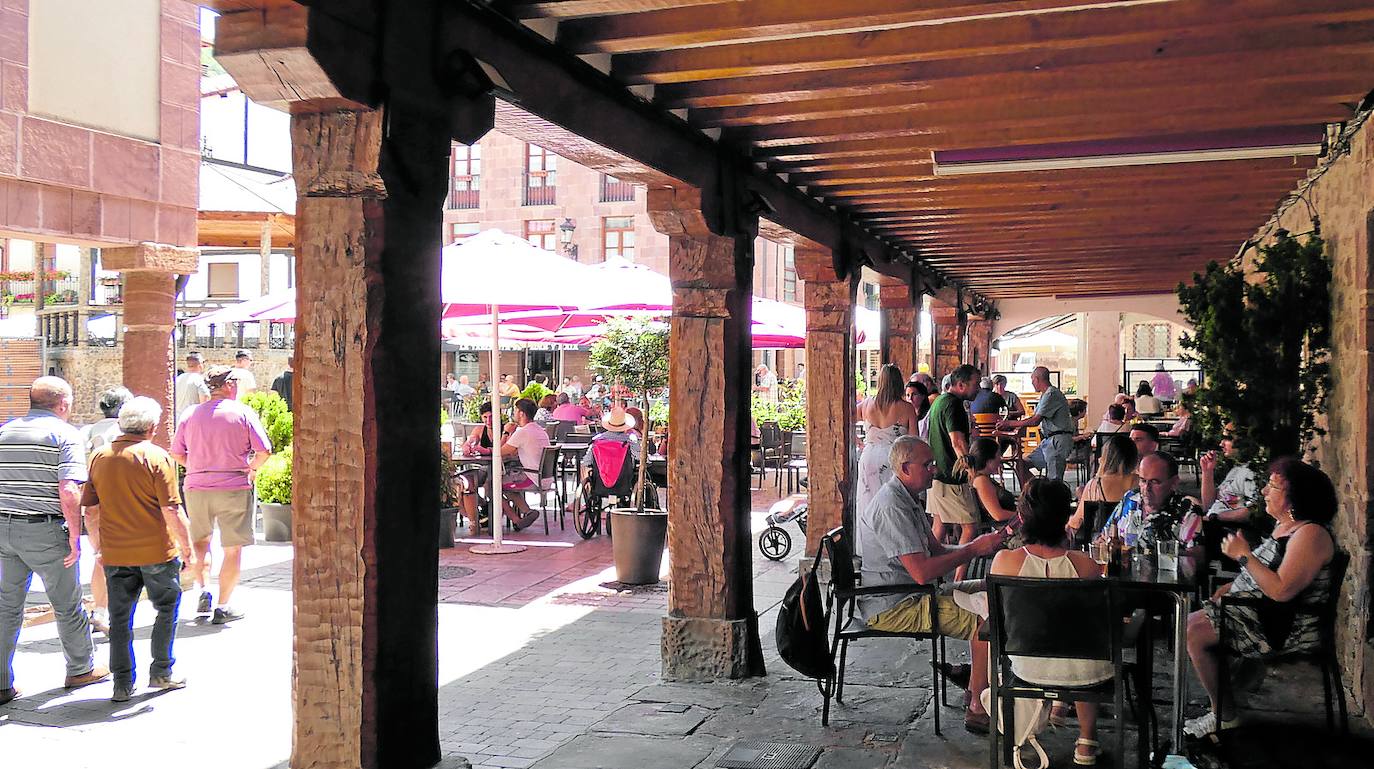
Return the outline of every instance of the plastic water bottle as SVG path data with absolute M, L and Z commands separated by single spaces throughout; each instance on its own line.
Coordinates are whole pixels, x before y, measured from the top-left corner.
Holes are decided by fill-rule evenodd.
M 1186 756 L 1174 754 L 1166 756 L 1161 766 L 1161 769 L 1197 769 Z

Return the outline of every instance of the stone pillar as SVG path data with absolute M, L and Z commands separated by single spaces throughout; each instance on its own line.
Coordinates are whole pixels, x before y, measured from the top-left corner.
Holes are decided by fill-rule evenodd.
M 271 216 L 269 213 L 261 225 L 259 250 L 260 262 L 259 280 L 260 284 L 260 295 L 268 295 L 270 288 L 270 261 L 272 253 L 272 227 Z M 257 348 L 267 348 L 270 329 L 270 322 L 263 321 L 258 323 L 258 329 Z
M 154 436 L 154 441 L 165 447 L 169 444 L 175 417 L 173 398 L 174 365 L 173 330 L 175 323 L 175 283 L 177 274 L 192 274 L 198 269 L 199 253 L 197 249 L 147 243 L 134 246 L 105 249 L 102 253 L 103 262 L 107 269 L 123 272 L 124 286 L 122 322 L 125 328 L 122 367 L 123 384 L 134 394 L 156 398 L 163 406 L 162 422 Z
M 967 324 L 967 362 L 977 367 L 982 374 L 989 374 L 991 363 L 991 337 L 992 325 L 991 321 L 983 319 L 970 319 Z
M 92 299 L 93 248 L 87 247 L 81 247 L 79 251 L 77 311 L 76 324 L 75 343 L 79 346 L 85 346 L 88 336 L 89 309 Z
M 905 378 L 917 371 L 918 365 L 917 357 L 919 345 L 919 301 L 913 301 L 912 289 L 904 284 L 882 283 L 879 287 L 880 309 L 883 321 L 881 346 L 883 362 L 897 365 Z
M 932 348 L 933 365 L 932 374 L 938 386 L 943 377 L 963 362 L 963 347 L 965 328 L 957 308 L 937 301 L 932 301 L 931 312 L 933 329 Z
M 1088 401 L 1090 419 L 1104 412 L 1114 399 L 1121 380 L 1122 367 L 1121 352 L 1121 313 L 1108 311 L 1079 313 L 1078 380 L 1079 395 Z
M 858 280 L 857 270 L 845 280 L 837 278 L 830 252 L 798 248 L 795 261 L 798 275 L 803 279 L 806 317 L 807 401 L 807 450 L 809 501 L 806 554 L 814 555 L 824 534 L 843 523 L 852 524 L 854 512 L 854 469 L 850 463 L 854 442 L 855 392 L 853 328 Z
M 670 238 L 669 274 L 673 287 L 670 350 L 669 546 L 671 555 L 671 581 L 662 637 L 662 672 L 665 679 L 697 681 L 740 678 L 764 673 L 757 615 L 753 604 L 749 482 L 752 231 L 715 232 L 702 211 L 702 195 L 695 190 L 649 189 L 648 211 L 655 228 Z
M 34 242 L 33 272 L 33 305 L 36 313 L 40 313 L 45 307 L 46 303 L 47 266 L 49 260 L 55 252 L 56 246 L 45 242 Z

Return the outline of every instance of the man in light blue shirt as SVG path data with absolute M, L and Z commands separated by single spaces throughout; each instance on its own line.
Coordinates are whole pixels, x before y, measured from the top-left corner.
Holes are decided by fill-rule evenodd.
M 998 422 L 997 429 L 1017 429 L 1038 425 L 1041 429 L 1040 445 L 1024 460 L 1017 460 L 1016 471 L 1022 486 L 1032 477 L 1029 468 L 1034 467 L 1042 471 L 1046 478 L 1054 480 L 1062 479 L 1067 461 L 1073 450 L 1073 437 L 1076 431 L 1067 400 L 1059 389 L 1050 384 L 1049 369 L 1042 366 L 1034 368 L 1031 377 L 1032 386 L 1040 395 L 1035 412 L 1025 419 Z

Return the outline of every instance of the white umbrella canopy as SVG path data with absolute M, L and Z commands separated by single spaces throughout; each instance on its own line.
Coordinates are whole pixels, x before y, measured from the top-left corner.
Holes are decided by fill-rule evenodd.
M 492 305 L 500 306 L 502 313 L 538 310 L 571 311 L 578 307 L 579 290 L 596 283 L 590 267 L 539 248 L 523 239 L 492 228 L 465 239 L 460 243 L 444 247 L 442 257 L 441 298 L 444 303 L 444 318 L 490 315 Z

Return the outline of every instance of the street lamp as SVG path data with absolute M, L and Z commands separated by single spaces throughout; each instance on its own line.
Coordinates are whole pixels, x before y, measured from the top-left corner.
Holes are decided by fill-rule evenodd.
M 575 222 L 569 218 L 565 218 L 559 226 L 559 237 L 564 255 L 570 259 L 577 260 L 578 256 L 578 246 L 572 242 L 574 232 L 576 228 Z

